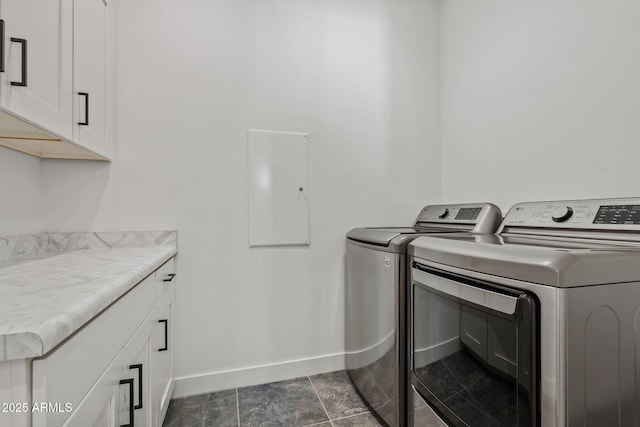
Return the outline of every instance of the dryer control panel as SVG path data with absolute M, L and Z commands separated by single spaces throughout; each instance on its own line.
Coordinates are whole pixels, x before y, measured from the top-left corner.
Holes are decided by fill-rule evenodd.
M 607 206 L 600 206 L 594 220 L 594 224 L 640 224 L 640 205 L 611 205 Z
M 547 228 L 577 229 L 584 230 L 640 230 L 640 198 L 630 198 L 626 199 L 610 199 L 576 200 L 545 202 L 526 202 L 516 204 L 508 211 L 501 228 L 508 227 L 538 228 L 542 227 Z

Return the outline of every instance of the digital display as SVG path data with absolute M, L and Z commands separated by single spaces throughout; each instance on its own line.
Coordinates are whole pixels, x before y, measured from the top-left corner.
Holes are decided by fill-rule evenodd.
M 476 220 L 478 216 L 482 209 L 483 208 L 480 207 L 476 208 L 460 208 L 455 218 L 455 220 Z
M 622 225 L 627 224 L 640 224 L 640 205 L 611 205 L 609 206 L 600 206 L 593 222 L 595 224 L 618 224 Z

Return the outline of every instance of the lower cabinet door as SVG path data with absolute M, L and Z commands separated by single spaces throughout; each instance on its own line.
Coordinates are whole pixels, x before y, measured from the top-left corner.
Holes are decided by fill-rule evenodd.
M 149 344 L 150 337 L 144 343 L 142 347 L 131 363 L 128 367 L 129 375 L 134 378 L 133 398 L 134 412 L 133 410 L 135 425 L 137 427 L 147 427 L 151 426 L 151 414 L 152 410 L 151 406 L 149 381 L 150 381 Z
M 123 360 L 119 360 L 112 364 L 99 381 L 73 412 L 71 416 L 63 426 L 68 427 L 120 427 L 126 425 L 130 425 L 132 421 L 130 407 L 134 378 L 127 376 L 128 372 L 124 371 Z
M 158 314 L 156 319 L 155 330 L 153 335 L 151 355 L 154 373 L 152 397 L 154 404 L 153 414 L 154 418 L 153 423 L 153 427 L 161 427 L 170 401 L 173 390 L 172 355 L 173 355 L 173 336 L 172 332 L 173 320 L 174 287 L 172 286 L 160 301 L 156 309 Z
M 71 415 L 64 424 L 65 427 L 112 426 L 118 427 L 132 425 L 136 427 L 147 427 L 151 425 L 151 406 L 149 382 L 151 377 L 149 368 L 149 342 L 151 338 L 153 320 L 156 316 L 154 309 L 149 315 L 77 407 L 73 408 Z

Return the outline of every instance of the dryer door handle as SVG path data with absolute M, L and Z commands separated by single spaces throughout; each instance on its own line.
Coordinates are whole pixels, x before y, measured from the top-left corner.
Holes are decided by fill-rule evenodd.
M 459 282 L 430 273 L 429 268 L 419 268 L 422 266 L 414 262 L 412 268 L 412 281 L 422 286 L 451 296 L 466 301 L 506 314 L 511 315 L 515 314 L 518 297 L 508 295 Z

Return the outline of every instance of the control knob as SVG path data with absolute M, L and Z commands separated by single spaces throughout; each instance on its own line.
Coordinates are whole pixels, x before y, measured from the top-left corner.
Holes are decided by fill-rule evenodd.
M 449 213 L 449 209 L 447 208 L 445 208 L 438 216 L 439 219 L 444 219 L 448 217 Z
M 551 216 L 553 221 L 556 222 L 563 222 L 567 220 L 572 217 L 573 213 L 573 209 L 571 207 L 567 206 L 560 206 L 562 207 L 557 207 L 553 209 Z

